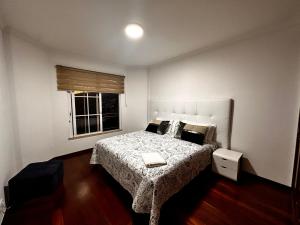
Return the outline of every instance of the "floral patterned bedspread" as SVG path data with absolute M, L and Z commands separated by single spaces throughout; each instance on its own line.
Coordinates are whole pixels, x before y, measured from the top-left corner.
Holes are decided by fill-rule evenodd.
M 133 199 L 132 209 L 138 213 L 150 213 L 150 220 L 149 224 L 154 225 L 158 225 L 159 221 L 160 211 L 161 206 L 173 195 L 179 191 L 203 170 L 211 163 L 211 156 L 214 149 L 213 145 L 200 145 L 173 138 L 168 135 L 161 135 L 144 131 L 129 133 L 100 140 L 96 144 L 90 162 L 92 164 L 100 164 L 132 195 Z M 147 168 L 144 164 L 141 154 L 144 152 L 159 152 L 163 158 L 167 161 L 167 165 L 153 168 Z

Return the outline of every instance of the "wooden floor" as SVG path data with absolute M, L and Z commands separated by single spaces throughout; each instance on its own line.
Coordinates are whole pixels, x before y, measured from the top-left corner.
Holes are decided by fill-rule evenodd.
M 244 177 L 239 184 L 208 172 L 201 175 L 180 192 L 169 200 L 164 206 L 161 213 L 161 225 L 206 225 L 217 224 L 224 225 L 228 224 L 251 225 L 292 224 L 292 210 L 289 190 L 279 185 L 251 176 Z M 89 166 L 90 151 L 64 160 L 65 172 L 64 185 L 53 197 L 36 200 L 19 209 L 13 210 L 8 210 L 3 221 L 3 225 L 82 225 L 128 225 L 132 224 L 141 225 L 148 223 L 148 215 L 135 214 L 131 209 L 132 198 L 101 166 Z

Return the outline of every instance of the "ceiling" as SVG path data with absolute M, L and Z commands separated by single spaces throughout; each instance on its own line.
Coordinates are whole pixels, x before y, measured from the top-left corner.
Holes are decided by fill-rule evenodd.
M 74 53 L 104 61 L 129 66 L 148 66 L 203 48 L 207 47 L 282 20 L 289 16 L 297 0 L 0 0 L 0 12 L 6 25 L 36 40 L 53 49 Z M 124 33 L 125 24 L 133 22 L 142 25 L 145 31 L 145 36 L 141 39 L 136 41 L 127 39 Z

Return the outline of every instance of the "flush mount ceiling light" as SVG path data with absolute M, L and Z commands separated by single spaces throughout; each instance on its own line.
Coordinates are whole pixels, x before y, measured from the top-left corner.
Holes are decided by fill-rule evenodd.
M 139 39 L 143 36 L 144 32 L 143 28 L 140 25 L 136 24 L 128 24 L 125 28 L 125 33 L 129 38 L 134 39 Z

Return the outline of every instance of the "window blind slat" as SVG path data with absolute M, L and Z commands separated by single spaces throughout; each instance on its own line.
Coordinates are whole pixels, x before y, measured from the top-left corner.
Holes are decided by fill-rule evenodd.
M 80 84 L 81 86 L 90 86 L 90 81 L 80 81 L 80 83 L 78 81 L 70 80 L 58 80 L 57 83 L 59 85 L 76 85 Z M 121 83 L 114 83 L 108 82 L 104 81 L 106 82 L 98 82 L 94 84 L 94 87 L 104 88 L 109 87 L 114 87 L 123 88 L 124 84 L 123 82 Z
M 76 91 L 80 90 L 81 91 L 94 92 L 98 92 L 99 90 L 99 88 L 89 87 L 90 86 L 74 85 L 60 85 L 59 87 L 58 85 L 58 90 L 61 91 L 67 91 L 65 90 L 72 91 Z M 123 89 L 115 88 L 101 88 L 101 93 L 124 93 L 124 91 Z
M 124 93 L 124 76 L 92 71 L 62 66 L 56 66 L 57 76 L 57 89 L 67 91 L 87 91 L 107 93 Z

